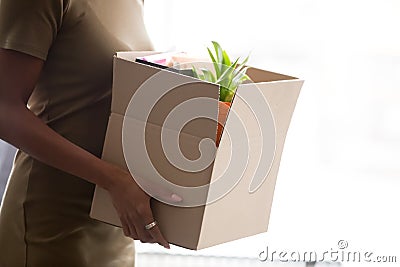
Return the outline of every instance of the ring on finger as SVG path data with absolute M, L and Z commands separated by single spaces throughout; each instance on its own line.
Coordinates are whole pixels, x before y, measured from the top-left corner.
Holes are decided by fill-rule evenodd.
M 153 228 L 157 225 L 157 221 L 154 221 L 144 226 L 145 229 L 147 230 L 151 230 Z

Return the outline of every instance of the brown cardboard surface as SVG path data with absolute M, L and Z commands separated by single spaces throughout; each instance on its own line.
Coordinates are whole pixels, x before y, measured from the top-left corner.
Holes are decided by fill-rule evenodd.
M 276 151 L 273 163 L 266 179 L 259 189 L 253 193 L 249 193 L 249 186 L 253 178 L 254 170 L 258 164 L 256 159 L 250 154 L 247 168 L 238 184 L 226 195 L 217 201 L 206 206 L 204 214 L 203 221 L 199 243 L 197 249 L 205 248 L 218 244 L 253 235 L 267 231 L 274 190 L 285 139 L 288 128 L 298 95 L 303 82 L 298 80 L 289 84 L 285 82 L 267 83 L 259 84 L 258 86 L 269 101 L 271 109 L 275 117 L 274 123 L 276 128 Z M 222 176 L 227 164 L 226 159 L 229 153 L 229 149 L 232 145 L 227 137 L 223 135 L 217 154 L 214 166 L 212 181 Z M 248 126 L 252 125 L 250 112 L 241 98 L 236 98 L 231 112 L 239 112 L 246 120 Z M 267 136 L 260 137 L 255 133 L 250 133 L 249 141 L 255 147 L 259 146 L 262 142 L 261 138 L 270 138 Z M 225 127 L 226 131 L 231 131 L 234 126 L 228 121 Z M 252 90 L 244 86 L 238 90 Z M 235 165 L 228 167 L 234 169 Z
M 190 160 L 195 160 L 200 156 L 199 145 L 204 138 L 215 141 L 218 110 L 218 103 L 203 101 L 200 106 L 193 102 L 193 111 L 211 118 L 200 118 L 187 123 L 182 129 L 180 125 L 164 123 L 179 104 L 191 99 L 207 98 L 218 100 L 218 86 L 175 73 L 133 62 L 136 55 L 142 56 L 150 52 L 134 53 L 118 53 L 115 59 L 112 110 L 103 151 L 103 159 L 129 169 L 134 176 L 150 180 L 160 175 L 168 181 L 178 185 L 193 187 L 201 185 L 209 185 L 205 190 L 192 194 L 168 185 L 164 188 L 183 197 L 183 203 L 191 203 L 192 199 L 211 200 L 208 204 L 195 207 L 176 207 L 152 200 L 152 209 L 162 231 L 170 243 L 196 250 L 267 231 L 274 190 L 287 129 L 303 82 L 293 77 L 250 67 L 247 73 L 257 85 L 244 84 L 239 87 L 229 114 L 218 150 L 208 148 L 201 151 L 202 156 L 210 160 L 210 164 L 200 171 L 193 172 L 183 171 L 172 164 L 163 152 L 161 141 L 161 133 L 172 138 L 179 137 L 179 146 L 183 155 Z M 107 194 L 104 190 L 97 188 L 92 204 L 91 217 L 116 225 L 120 225 L 118 218 Z M 153 108 L 149 116 L 145 115 L 146 101 L 130 102 L 132 97 L 142 94 L 143 84 L 147 86 L 149 97 L 164 91 L 166 92 Z M 146 140 L 145 145 L 152 167 L 146 163 L 146 157 L 139 153 L 134 153 L 136 148 L 140 147 L 142 140 Z M 269 109 L 265 109 L 261 102 L 264 97 L 268 101 Z M 220 190 L 224 190 L 228 193 L 213 200 Z M 220 181 L 232 182 L 228 191 L 224 189 L 225 184 Z M 267 126 L 266 130 L 257 127 L 257 123 Z M 160 79 L 146 80 L 155 75 Z M 230 141 L 230 135 L 237 135 Z M 168 91 L 168 87 L 175 90 Z
M 164 235 L 169 242 L 189 248 L 196 248 L 200 232 L 204 208 L 205 207 L 181 208 L 170 206 L 155 200 L 151 202 L 155 219 L 159 222 L 159 226 Z M 122 138 L 121 134 L 124 117 L 118 114 L 111 114 L 107 132 L 107 135 L 103 150 L 103 159 L 127 169 L 122 146 Z M 94 198 L 91 212 L 91 216 L 99 220 L 104 221 L 117 226 L 121 226 L 120 222 L 111 202 L 111 200 L 107 192 L 97 186 Z M 165 176 L 171 178 L 171 181 L 178 184 L 182 183 L 187 186 L 197 186 L 203 184 L 208 184 L 211 177 L 212 165 L 202 172 L 190 174 L 182 173 L 179 175 Z M 193 139 L 198 144 L 199 138 L 182 133 L 184 139 Z M 147 175 L 141 168 L 137 175 Z M 158 131 L 150 128 L 149 132 L 153 133 Z M 134 123 L 141 123 L 131 119 L 127 119 Z M 180 171 L 173 168 L 171 172 Z M 161 162 L 156 160 L 155 165 Z M 159 127 L 152 125 L 149 127 Z M 204 195 L 204 199 L 208 196 Z M 184 142 L 189 144 L 189 141 Z

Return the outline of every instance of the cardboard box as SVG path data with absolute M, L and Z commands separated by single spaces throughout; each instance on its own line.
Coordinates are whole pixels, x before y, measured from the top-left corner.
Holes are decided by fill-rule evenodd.
M 134 62 L 136 57 L 148 55 L 155 52 L 123 52 L 115 54 L 114 63 L 114 74 L 112 108 L 103 151 L 103 159 L 130 170 L 134 177 L 139 177 L 153 184 L 159 183 L 162 188 L 183 197 L 183 201 L 176 206 L 152 199 L 152 210 L 163 234 L 170 243 L 190 249 L 197 250 L 267 231 L 276 180 L 285 139 L 291 118 L 303 81 L 296 78 L 255 68 L 249 68 L 247 73 L 255 84 L 243 84 L 238 88 L 229 113 L 219 147 L 215 147 L 218 111 L 219 86 L 176 73 Z M 90 217 L 115 225 L 120 227 L 120 222 L 106 190 L 96 187 Z

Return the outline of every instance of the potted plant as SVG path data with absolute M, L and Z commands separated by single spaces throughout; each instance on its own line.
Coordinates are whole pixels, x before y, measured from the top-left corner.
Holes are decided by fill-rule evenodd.
M 203 68 L 197 69 L 193 66 L 192 70 L 196 78 L 210 82 L 215 83 L 220 85 L 219 100 L 218 124 L 217 133 L 216 144 L 218 147 L 226 119 L 236 90 L 240 84 L 251 79 L 245 74 L 248 68 L 245 64 L 247 63 L 249 56 L 246 57 L 243 61 L 239 62 L 240 58 L 232 61 L 225 50 L 223 50 L 219 43 L 213 40 L 212 42 L 214 53 L 210 47 L 207 47 L 208 53 L 213 65 L 213 70 Z

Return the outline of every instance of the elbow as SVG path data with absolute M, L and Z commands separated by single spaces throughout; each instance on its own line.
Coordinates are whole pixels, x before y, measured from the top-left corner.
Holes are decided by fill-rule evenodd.
M 21 123 L 22 119 L 22 114 L 24 106 L 25 107 L 23 103 L 19 103 L 18 101 L 10 101 L 2 97 L 0 100 L 0 139 L 10 143 L 10 140 L 15 133 L 15 125 Z

